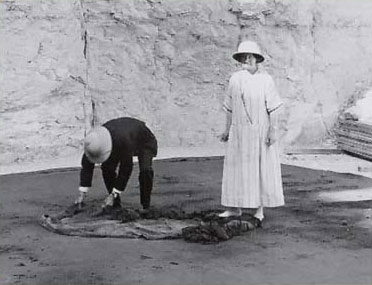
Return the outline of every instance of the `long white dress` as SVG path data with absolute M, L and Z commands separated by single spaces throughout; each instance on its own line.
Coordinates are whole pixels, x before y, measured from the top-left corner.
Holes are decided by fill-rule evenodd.
M 226 148 L 223 173 L 221 202 L 223 206 L 231 207 L 256 208 L 260 206 L 273 207 L 284 205 L 284 200 L 278 147 L 277 142 L 270 146 L 266 146 L 266 138 L 269 125 L 269 114 L 281 106 L 282 102 L 276 90 L 272 77 L 268 74 L 257 72 L 253 75 L 245 70 L 234 72 L 230 79 L 229 86 L 223 105 L 224 111 L 232 113 L 232 123 Z

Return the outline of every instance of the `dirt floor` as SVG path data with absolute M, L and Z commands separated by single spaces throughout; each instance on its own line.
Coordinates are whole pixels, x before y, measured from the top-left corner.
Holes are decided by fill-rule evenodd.
M 372 263 L 370 215 L 371 201 L 333 201 L 329 199 L 322 199 L 320 194 L 330 194 L 345 190 L 352 191 L 362 191 L 372 187 L 372 180 L 361 176 L 309 169 L 296 166 L 282 165 L 286 206 L 267 210 L 263 227 L 225 242 L 206 245 L 186 242 L 182 239 L 149 241 L 143 239 L 87 238 L 60 235 L 47 231 L 37 223 L 41 214 L 65 209 L 76 198 L 79 175 L 78 169 L 67 169 L 1 176 L 0 204 L 1 208 L 0 284 L 189 284 L 372 284 Z M 219 201 L 223 158 L 204 158 L 155 161 L 155 182 L 153 196 L 153 207 L 177 205 L 191 211 L 201 209 L 220 210 Z M 123 205 L 139 206 L 137 168 L 136 166 L 126 192 L 122 195 Z M 97 203 L 106 196 L 99 168 L 94 175 L 94 185 L 87 203 Z

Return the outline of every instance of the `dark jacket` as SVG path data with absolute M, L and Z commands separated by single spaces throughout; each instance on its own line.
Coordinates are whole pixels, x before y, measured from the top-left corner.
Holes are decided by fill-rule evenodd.
M 108 159 L 102 164 L 101 168 L 116 168 L 120 162 L 120 165 L 119 174 L 121 169 L 129 166 L 132 162 L 132 157 L 137 156 L 144 151 L 149 152 L 153 157 L 157 155 L 157 141 L 154 135 L 145 124 L 145 123 L 139 120 L 131 118 L 123 117 L 124 118 L 113 119 L 102 125 L 109 130 L 112 140 L 112 150 Z M 91 187 L 94 167 L 94 164 L 90 162 L 84 153 L 82 160 L 82 168 L 80 174 L 80 186 L 87 187 Z M 125 187 L 121 181 L 117 181 L 115 187 L 115 188 L 120 189 Z

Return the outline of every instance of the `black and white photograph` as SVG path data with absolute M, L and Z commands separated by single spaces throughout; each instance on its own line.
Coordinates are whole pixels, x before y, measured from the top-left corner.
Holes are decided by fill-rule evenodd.
M 133 284 L 152 285 L 348 284 L 371 285 L 372 278 L 372 0 L 0 0 L 0 285 L 129 285 Z

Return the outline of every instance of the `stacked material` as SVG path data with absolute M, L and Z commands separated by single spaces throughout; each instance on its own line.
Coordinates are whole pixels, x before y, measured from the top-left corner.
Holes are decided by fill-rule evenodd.
M 338 147 L 343 150 L 357 155 L 368 160 L 372 160 L 372 90 L 369 90 L 364 97 L 357 101 L 355 105 L 345 111 L 345 112 L 340 118 L 338 127 L 335 131 L 337 138 Z

